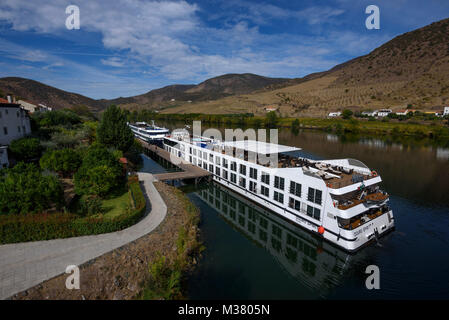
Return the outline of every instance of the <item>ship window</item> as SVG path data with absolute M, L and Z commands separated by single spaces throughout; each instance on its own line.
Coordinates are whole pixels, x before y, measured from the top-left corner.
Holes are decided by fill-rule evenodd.
M 246 175 L 246 166 L 242 164 L 240 164 L 240 174 L 245 175 Z
M 228 162 L 224 157 L 222 160 L 222 165 L 224 168 L 228 168 Z
M 197 153 L 197 151 L 194 147 L 192 151 L 192 152 L 195 157 Z
M 220 158 L 218 157 L 216 157 L 216 165 L 220 165 Z
M 270 183 L 270 175 L 268 173 L 262 172 L 261 177 L 261 181 L 264 183 L 269 185 Z
M 307 215 L 317 220 L 320 220 L 320 209 L 313 207 L 309 205 L 307 207 Z
M 276 191 L 274 191 L 274 200 L 278 202 L 283 203 L 284 201 L 284 196 L 283 194 Z
M 214 170 L 214 166 L 211 164 L 209 164 L 209 170 L 212 174 Z
M 309 201 L 313 202 L 317 204 L 321 204 L 322 202 L 322 191 L 320 190 L 314 189 L 309 187 L 308 192 L 308 201 Z
M 293 181 L 291 181 L 290 184 L 290 193 L 299 197 L 301 197 L 301 184 L 299 184 Z
M 211 152 L 209 155 L 209 161 L 213 162 L 213 155 Z
M 274 185 L 274 187 L 279 189 L 284 190 L 284 185 L 285 179 L 281 177 L 275 176 Z
M 301 202 L 295 199 L 290 197 L 289 200 L 289 207 L 298 211 L 300 211 L 300 208 Z
M 220 176 L 220 168 L 217 166 L 215 170 L 216 171 L 216 175 Z
M 236 174 L 235 173 L 231 173 L 231 182 L 236 183 Z
M 246 179 L 242 177 L 240 177 L 239 180 L 239 185 L 244 188 L 246 188 Z
M 189 153 L 192 154 L 193 153 L 192 148 L 193 147 L 189 147 Z
M 257 179 L 257 169 L 253 168 L 250 168 L 250 178 L 255 179 Z
M 257 184 L 256 182 L 252 181 L 250 181 L 249 184 L 249 190 L 252 192 L 256 192 Z
M 20 126 L 17 127 L 18 129 L 19 134 L 21 131 L 21 127 Z
M 261 186 L 261 194 L 262 194 L 267 197 L 269 197 L 269 188 L 265 187 L 266 186 Z
M 236 171 L 237 169 L 237 165 L 235 161 L 232 161 L 231 164 L 231 169 L 232 171 Z
M 6 127 L 2 128 L 4 129 L 4 134 L 7 135 L 8 133 L 8 128 Z
M 228 178 L 228 171 L 224 170 L 222 171 L 223 177 L 223 178 L 227 180 Z
M 207 170 L 207 164 L 204 160 L 203 164 L 203 168 Z

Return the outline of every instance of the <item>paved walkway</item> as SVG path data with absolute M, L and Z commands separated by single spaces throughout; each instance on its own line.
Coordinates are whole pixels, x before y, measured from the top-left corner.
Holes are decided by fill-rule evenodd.
M 0 246 L 0 299 L 6 299 L 15 294 L 30 288 L 44 281 L 64 273 L 68 265 L 80 265 L 95 258 L 135 240 L 147 234 L 156 228 L 166 217 L 167 208 L 163 200 L 153 184 L 154 178 L 150 173 L 139 173 L 139 180 L 143 180 L 147 203 L 147 215 L 138 223 L 126 229 L 116 232 L 105 234 L 53 240 L 3 245 Z

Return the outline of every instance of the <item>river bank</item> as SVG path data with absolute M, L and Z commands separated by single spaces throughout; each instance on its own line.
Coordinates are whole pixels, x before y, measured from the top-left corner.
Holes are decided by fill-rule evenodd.
M 148 298 L 148 293 L 151 288 L 160 288 L 160 282 L 155 282 L 149 271 L 154 264 L 161 261 L 161 257 L 165 257 L 162 265 L 172 269 L 176 263 L 176 270 L 180 275 L 177 283 L 176 298 L 184 298 L 183 281 L 188 272 L 196 265 L 197 254 L 201 251 L 201 245 L 198 240 L 199 232 L 197 225 L 199 221 L 199 213 L 183 193 L 175 188 L 160 182 L 153 183 L 167 206 L 167 214 L 165 220 L 152 232 L 128 244 L 103 255 L 80 266 L 80 290 L 67 290 L 64 283 L 69 275 L 63 274 L 44 282 L 39 285 L 14 296 L 13 299 L 33 300 L 38 299 L 61 299 L 65 300 L 78 299 L 125 299 Z M 157 299 L 165 298 L 162 291 L 155 290 L 152 298 Z
M 168 121 L 179 121 L 190 124 L 194 119 L 210 126 L 224 125 L 229 126 L 237 126 L 259 128 L 291 128 L 292 130 L 307 129 L 314 129 L 337 133 L 352 133 L 369 135 L 406 136 L 417 138 L 429 138 L 438 141 L 449 141 L 449 128 L 447 120 L 440 118 L 432 120 L 426 120 L 421 117 L 412 118 L 407 120 L 391 119 L 387 117 L 381 119 L 369 118 L 357 118 L 353 117 L 349 119 L 335 118 L 314 118 L 302 117 L 298 118 L 288 117 L 281 117 L 271 114 L 264 117 L 245 114 L 231 115 L 193 114 L 150 114 L 141 114 L 142 120 L 146 121 L 150 119 Z

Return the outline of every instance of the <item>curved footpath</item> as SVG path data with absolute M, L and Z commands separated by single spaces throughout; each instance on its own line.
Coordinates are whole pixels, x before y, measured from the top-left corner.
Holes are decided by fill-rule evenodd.
M 154 230 L 165 218 L 168 208 L 153 184 L 154 178 L 151 173 L 138 173 L 139 180 L 143 182 L 147 205 L 145 217 L 135 225 L 120 231 L 106 234 L 42 241 L 2 245 L 0 247 L 0 299 L 7 299 L 15 294 L 28 289 L 65 272 L 67 265 L 80 265 L 137 239 Z

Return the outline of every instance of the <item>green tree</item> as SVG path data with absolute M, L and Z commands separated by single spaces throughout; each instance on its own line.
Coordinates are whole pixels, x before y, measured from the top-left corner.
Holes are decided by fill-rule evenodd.
M 75 191 L 77 194 L 94 195 L 98 196 L 103 197 L 107 195 L 115 188 L 119 185 L 118 177 L 122 174 L 120 168 L 114 167 L 110 167 L 106 165 L 99 165 L 91 168 L 85 167 L 81 167 L 75 175 Z
M 124 181 L 123 168 L 114 154 L 102 145 L 92 145 L 89 149 L 83 159 L 82 165 L 75 174 L 75 192 L 80 195 L 94 195 L 103 197 L 107 195 L 112 191 L 122 185 Z
M 29 161 L 40 157 L 43 149 L 40 142 L 37 138 L 30 138 L 26 137 L 11 141 L 9 148 L 13 156 L 19 161 Z
M 0 214 L 17 213 L 24 213 L 41 212 L 46 209 L 50 208 L 55 205 L 58 208 L 62 206 L 64 201 L 63 194 L 63 190 L 60 182 L 55 176 L 49 175 L 43 175 L 35 164 L 26 164 L 21 162 L 14 167 L 6 169 L 0 170 Z
M 106 146 L 116 148 L 124 152 L 126 152 L 132 145 L 134 140 L 134 136 L 131 130 L 128 126 L 126 122 L 126 118 L 124 114 L 121 109 L 114 105 L 110 105 L 104 113 L 102 117 L 101 121 L 97 129 L 97 138 L 100 143 Z
M 346 110 L 343 110 L 342 114 L 342 118 L 345 119 L 350 119 L 353 114 L 354 113 L 350 110 L 348 109 L 344 109 Z
M 277 115 L 275 111 L 271 111 L 266 114 L 265 123 L 265 125 L 268 127 L 275 127 L 277 123 L 278 119 Z
M 41 168 L 51 170 L 56 172 L 62 177 L 70 177 L 77 171 L 81 164 L 81 158 L 79 154 L 75 150 L 71 149 L 62 149 L 60 150 L 55 150 L 49 151 L 44 154 L 40 160 L 40 164 Z

